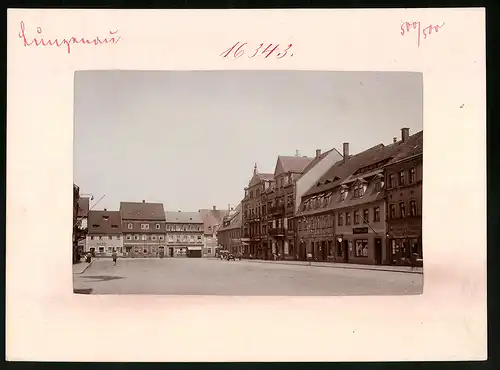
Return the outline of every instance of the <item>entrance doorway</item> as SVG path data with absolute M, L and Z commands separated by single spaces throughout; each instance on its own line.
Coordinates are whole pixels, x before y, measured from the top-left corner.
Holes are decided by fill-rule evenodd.
M 375 247 L 374 252 L 375 256 L 375 264 L 379 265 L 382 264 L 382 239 L 378 238 L 376 238 L 375 241 Z
M 343 240 L 342 243 L 343 257 L 343 261 L 344 263 L 348 263 L 349 259 L 349 251 L 348 242 L 347 240 Z

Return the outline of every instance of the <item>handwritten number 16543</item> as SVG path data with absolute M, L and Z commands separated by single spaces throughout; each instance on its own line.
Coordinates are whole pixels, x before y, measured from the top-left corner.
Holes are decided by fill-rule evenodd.
M 278 59 L 285 57 L 286 55 L 293 56 L 293 54 L 291 51 L 292 44 L 290 44 L 285 48 L 281 49 L 279 44 L 274 45 L 270 44 L 266 46 L 263 42 L 256 47 L 250 47 L 247 42 L 242 43 L 238 42 L 233 45 L 227 49 L 222 52 L 219 56 L 224 57 L 222 58 L 232 57 L 236 59 L 241 57 L 246 54 L 248 58 L 253 58 L 259 56 L 264 56 L 265 59 L 273 55 Z

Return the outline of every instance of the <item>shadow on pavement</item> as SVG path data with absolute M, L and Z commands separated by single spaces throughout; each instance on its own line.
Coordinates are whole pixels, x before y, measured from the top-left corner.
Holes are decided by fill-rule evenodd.
M 85 276 L 86 279 L 94 279 L 99 282 L 103 281 L 107 281 L 119 279 L 123 279 L 123 277 L 115 276 Z
M 93 289 L 89 288 L 90 289 L 74 289 L 74 293 L 77 294 L 92 294 Z

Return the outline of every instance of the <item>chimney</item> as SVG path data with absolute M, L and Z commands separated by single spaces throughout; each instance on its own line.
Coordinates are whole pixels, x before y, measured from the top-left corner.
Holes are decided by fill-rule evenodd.
M 347 143 L 343 143 L 343 157 L 344 163 L 348 160 L 349 156 L 349 143 L 345 142 Z
M 316 159 L 318 159 L 321 155 L 321 149 L 316 149 Z
M 213 211 L 216 211 L 216 206 L 213 206 Z
M 402 135 L 402 139 L 403 143 L 407 142 L 407 141 L 409 137 L 409 128 L 402 128 L 401 131 Z
M 145 200 L 142 200 L 142 203 L 145 203 Z
M 394 137 L 393 139 L 393 143 L 396 143 L 397 141 L 397 137 Z

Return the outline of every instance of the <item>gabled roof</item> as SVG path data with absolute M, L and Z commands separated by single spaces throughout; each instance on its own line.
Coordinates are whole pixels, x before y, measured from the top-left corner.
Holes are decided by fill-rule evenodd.
M 121 234 L 121 218 L 120 211 L 111 211 L 91 210 L 88 214 L 88 234 Z
M 164 208 L 162 203 L 136 202 L 120 202 L 120 212 L 122 220 L 144 220 L 165 221 L 165 215 Z
M 85 217 L 89 211 L 89 198 L 87 197 L 80 197 L 78 201 L 78 212 L 77 217 Z
M 201 224 L 203 223 L 200 212 L 195 212 L 167 211 L 166 213 L 165 211 L 166 222 L 169 223 Z
M 282 173 L 302 173 L 307 166 L 314 160 L 314 158 L 301 156 L 278 156 L 278 157 L 275 169 L 274 176 L 276 176 Z
M 249 183 L 248 187 L 252 187 L 259 184 L 263 181 L 273 181 L 274 179 L 274 175 L 269 173 L 255 173 L 252 177 Z
M 333 151 L 334 151 L 338 153 L 340 157 L 344 157 L 342 155 L 337 149 L 333 148 L 323 153 L 317 158 L 315 157 L 304 169 L 300 175 L 299 178 L 306 174 L 309 171 L 313 168 L 323 159 L 330 153 Z
M 213 234 L 214 230 L 214 227 L 218 225 L 222 226 L 223 222 L 223 218 L 227 215 L 229 211 L 227 210 L 200 209 L 199 211 L 201 216 L 201 218 L 204 224 L 204 231 L 205 235 Z

